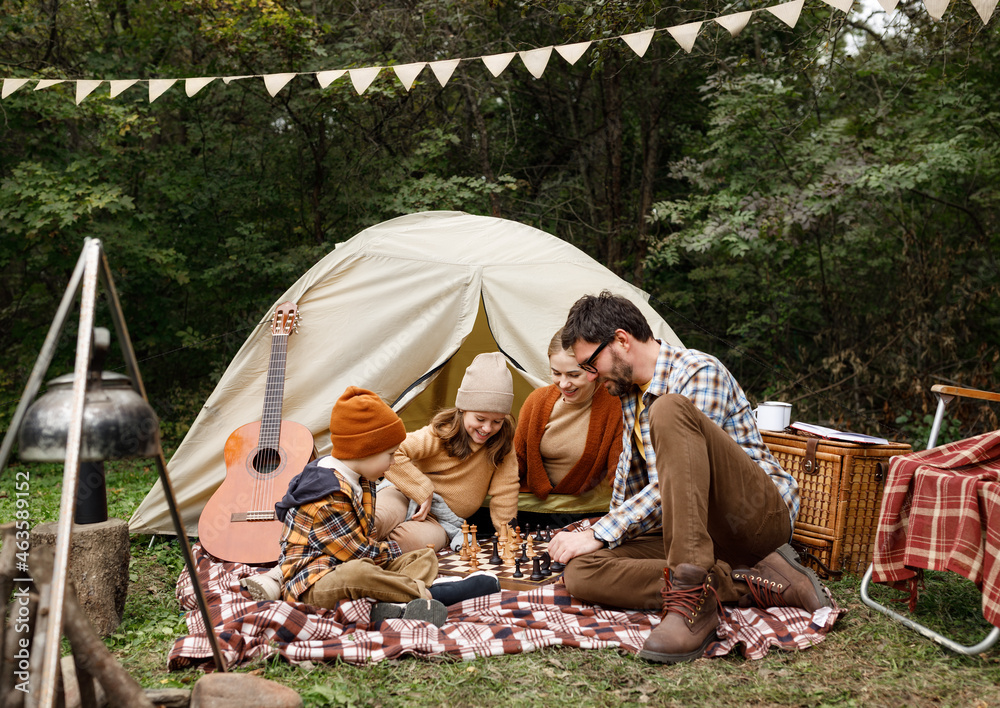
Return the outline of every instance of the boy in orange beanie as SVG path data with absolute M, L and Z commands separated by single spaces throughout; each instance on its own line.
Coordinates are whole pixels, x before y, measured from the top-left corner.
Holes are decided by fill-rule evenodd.
M 389 618 L 419 619 L 442 626 L 448 612 L 430 588 L 437 575 L 438 564 L 435 552 L 427 548 L 405 553 L 392 541 L 376 541 L 372 536 L 375 502 L 375 482 L 384 475 L 406 433 L 402 421 L 376 393 L 350 386 L 332 408 L 330 423 L 332 454 L 311 462 L 290 483 L 285 497 L 275 505 L 276 517 L 284 523 L 280 562 L 282 599 L 331 609 L 344 599 L 371 598 L 378 601 L 372 611 L 372 623 Z M 466 598 L 497 591 L 483 578 L 473 582 L 451 583 L 443 591 L 443 599 Z M 257 596 L 250 582 L 246 583 L 256 599 L 278 599 Z

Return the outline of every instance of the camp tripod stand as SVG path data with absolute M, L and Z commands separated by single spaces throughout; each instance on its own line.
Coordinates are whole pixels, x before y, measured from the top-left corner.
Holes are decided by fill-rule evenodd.
M 58 340 L 78 291 L 82 288 L 69 428 L 66 435 L 63 479 L 43 643 L 39 652 L 32 647 L 30 662 L 32 683 L 38 686 L 38 692 L 29 694 L 30 708 L 52 708 L 55 704 L 70 545 L 80 471 L 86 389 L 94 335 L 94 320 L 98 277 L 103 282 L 111 315 L 131 383 L 136 393 L 149 405 L 108 262 L 99 239 L 86 239 L 80 256 L 0 449 L 0 474 L 5 467 L 17 433 L 51 363 Z M 160 480 L 212 651 L 216 669 L 223 672 L 227 668 L 219 647 L 187 534 L 182 522 L 166 467 L 162 445 L 157 433 L 151 455 L 155 460 Z

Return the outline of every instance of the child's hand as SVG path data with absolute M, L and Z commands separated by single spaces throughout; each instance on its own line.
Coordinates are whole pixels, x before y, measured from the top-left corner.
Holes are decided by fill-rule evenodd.
M 428 497 L 418 508 L 411 518 L 411 520 L 418 521 L 422 521 L 426 520 L 431 505 L 432 497 Z

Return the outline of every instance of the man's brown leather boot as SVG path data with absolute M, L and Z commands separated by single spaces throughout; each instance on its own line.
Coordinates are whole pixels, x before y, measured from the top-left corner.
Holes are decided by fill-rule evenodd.
M 639 656 L 650 661 L 670 664 L 695 660 L 703 655 L 706 647 L 716 636 L 716 629 L 719 623 L 715 576 L 700 567 L 689 564 L 679 564 L 672 574 L 669 569 L 664 568 L 665 584 L 661 592 L 663 600 L 663 618 L 660 624 L 654 628 L 644 644 Z
M 813 612 L 822 607 L 831 607 L 829 596 L 813 570 L 800 564 L 795 550 L 790 545 L 785 544 L 759 562 L 753 569 L 733 569 L 732 574 L 733 580 L 742 580 L 748 584 L 750 593 L 739 600 L 741 606 L 774 607 L 794 607 Z

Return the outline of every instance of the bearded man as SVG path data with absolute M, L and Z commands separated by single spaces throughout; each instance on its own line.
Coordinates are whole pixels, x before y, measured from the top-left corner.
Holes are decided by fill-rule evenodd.
M 719 623 L 720 602 L 799 607 L 812 611 L 830 604 L 829 596 L 812 571 L 801 565 L 789 542 L 799 506 L 798 484 L 779 464 L 762 441 L 749 401 L 734 377 L 716 357 L 656 340 L 643 314 L 629 299 L 607 292 L 583 297 L 572 306 L 563 330 L 563 348 L 572 350 L 580 367 L 622 400 L 623 440 L 609 511 L 587 531 L 557 534 L 548 548 L 553 561 L 567 564 L 563 578 L 571 595 L 589 603 L 636 609 L 662 609 L 663 618 L 646 641 L 640 655 L 650 661 L 673 664 L 702 657 Z

